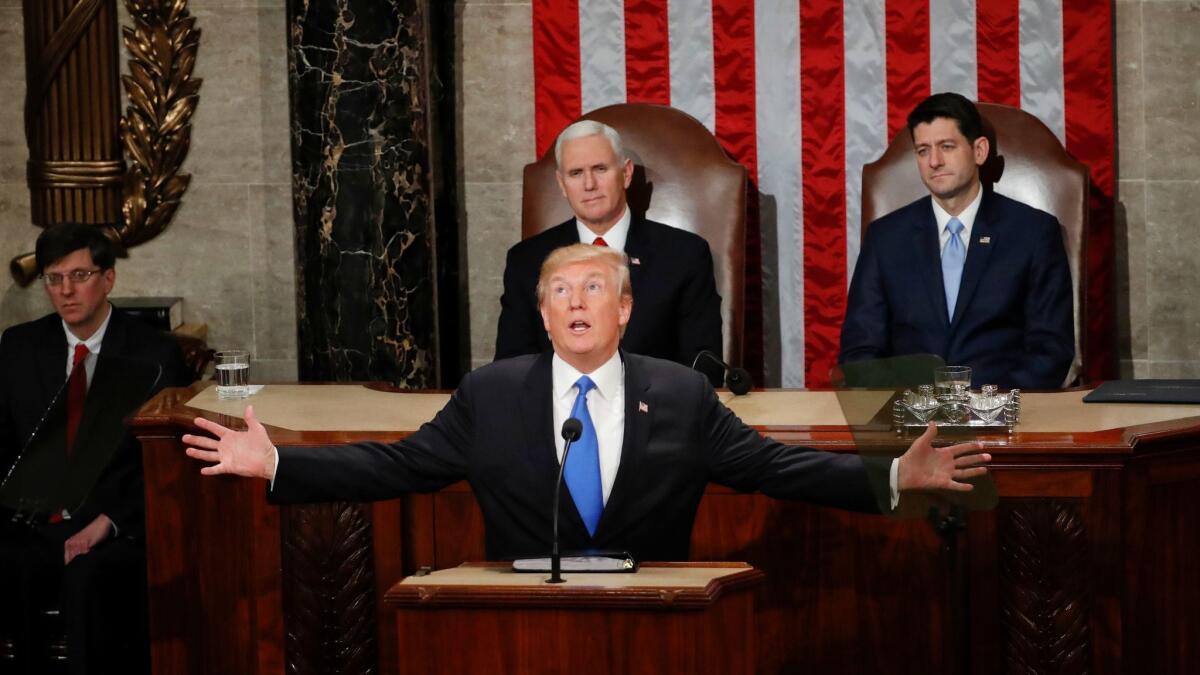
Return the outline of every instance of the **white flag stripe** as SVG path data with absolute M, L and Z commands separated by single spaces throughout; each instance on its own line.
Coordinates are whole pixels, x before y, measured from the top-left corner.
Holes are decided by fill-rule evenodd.
M 846 242 L 848 271 L 845 282 L 849 284 L 860 247 L 861 235 L 861 178 L 863 165 L 877 159 L 887 147 L 887 118 L 885 12 L 883 2 L 847 2 L 844 12 L 846 175 Z
M 951 91 L 961 94 L 972 100 L 977 100 L 977 68 L 976 9 L 974 0 L 930 0 L 930 59 L 931 93 Z
M 799 9 L 796 0 L 757 0 L 755 7 L 755 64 L 757 166 L 761 224 L 765 240 L 775 240 L 775 250 L 763 250 L 764 277 L 774 272 L 779 311 L 779 325 L 764 328 L 779 331 L 782 387 L 802 387 L 804 371 L 804 281 L 803 218 L 801 180 L 801 139 Z
M 1041 119 L 1065 145 L 1065 91 L 1063 67 L 1063 37 L 1061 0 L 1020 0 L 1019 21 L 1020 78 L 1021 108 Z
M 624 0 L 582 0 L 579 5 L 580 59 L 581 99 L 582 111 L 586 113 L 600 107 L 626 101 L 626 86 Z
M 668 7 L 668 29 L 670 84 L 670 105 L 695 117 L 711 131 L 715 131 L 715 104 L 714 61 L 711 0 L 670 0 Z

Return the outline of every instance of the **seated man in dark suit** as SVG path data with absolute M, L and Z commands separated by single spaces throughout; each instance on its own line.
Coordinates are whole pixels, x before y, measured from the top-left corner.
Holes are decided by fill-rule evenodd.
M 0 479 L 7 480 L 19 454 L 30 449 L 33 436 L 50 436 L 58 447 L 40 449 L 55 452 L 62 482 L 71 482 L 95 457 L 97 477 L 81 503 L 57 504 L 50 511 L 31 514 L 4 513 L 0 521 L 0 595 L 7 632 L 13 637 L 19 672 L 44 672 L 49 663 L 33 663 L 31 626 L 37 621 L 35 615 L 49 606 L 60 606 L 66 624 L 68 664 L 72 673 L 145 672 L 149 661 L 146 618 L 142 467 L 140 444 L 122 425 L 128 410 L 116 409 L 128 398 L 126 385 L 136 376 L 122 364 L 133 364 L 150 374 L 133 385 L 134 397 L 147 397 L 161 387 L 187 384 L 189 377 L 177 344 L 169 337 L 115 310 L 106 300 L 115 282 L 115 245 L 94 226 L 70 224 L 47 229 L 36 241 L 36 262 L 55 313 L 5 330 L 0 341 Z
M 625 252 L 629 256 L 636 308 L 620 345 L 626 351 L 692 365 L 701 349 L 722 354 L 721 299 L 715 288 L 712 255 L 706 241 L 698 235 L 631 214 L 625 195 L 634 173 L 633 162 L 626 156 L 617 130 L 598 122 L 586 120 L 569 125 L 560 135 L 555 144 L 558 183 L 576 217 L 517 244 L 508 250 L 496 341 L 495 360 L 548 351 L 551 346 L 539 316 L 535 288 L 542 263 L 552 250 L 575 243 L 602 244 Z M 710 362 L 697 365 L 719 386 L 724 374 Z
M 861 457 L 789 446 L 762 437 L 719 402 L 714 390 L 701 374 L 675 363 L 618 350 L 619 335 L 634 310 L 624 253 L 579 243 L 556 251 L 545 261 L 537 289 L 544 329 L 550 334 L 554 351 L 497 361 L 467 375 L 442 411 L 412 435 L 394 444 L 366 443 L 335 447 L 275 448 L 250 407 L 245 410 L 247 431 L 235 431 L 201 418 L 195 423 L 215 436 L 184 435 L 188 456 L 216 464 L 200 470 L 207 476 L 228 473 L 272 480 L 271 500 L 282 502 L 387 499 L 409 491 L 434 491 L 459 480 L 468 479 L 484 515 L 487 555 L 493 559 L 546 555 L 549 550 L 553 496 L 564 444 L 557 431 L 569 417 L 582 421 L 583 434 L 571 449 L 565 469 L 567 493 L 560 506 L 560 539 L 565 550 L 622 549 L 643 560 L 686 559 L 695 514 L 706 484 L 711 481 L 741 490 L 865 511 L 895 503 L 900 490 L 919 489 L 971 490 L 963 480 L 986 472 L 977 442 L 933 448 L 934 426 L 888 467 L 872 467 L 873 481 Z
M 980 184 L 979 169 L 990 152 L 980 116 L 973 103 L 958 94 L 945 93 L 928 97 L 907 117 L 920 174 L 931 194 L 877 220 L 867 227 L 849 291 L 839 363 L 910 354 L 938 354 L 949 364 L 973 368 L 973 385 L 996 384 L 1004 388 L 1059 388 L 1065 384 L 1074 355 L 1074 330 L 1071 280 L 1060 223 L 1051 215 L 1001 195 Z

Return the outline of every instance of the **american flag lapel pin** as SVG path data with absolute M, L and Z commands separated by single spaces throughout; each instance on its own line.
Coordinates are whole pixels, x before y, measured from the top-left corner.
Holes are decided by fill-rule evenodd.
M 638 406 L 639 411 L 643 413 L 648 413 L 649 407 L 647 403 L 643 401 L 639 401 Z
M 991 237 L 989 236 L 981 236 L 979 239 L 979 243 L 982 244 L 990 244 L 991 242 Z
M 630 260 L 630 264 L 633 265 L 640 265 L 640 259 L 636 257 L 631 257 Z

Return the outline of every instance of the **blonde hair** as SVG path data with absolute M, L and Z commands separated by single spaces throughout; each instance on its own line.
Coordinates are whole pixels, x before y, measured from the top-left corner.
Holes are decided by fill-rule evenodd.
M 542 265 L 536 289 L 537 300 L 540 308 L 545 297 L 549 280 L 555 272 L 564 267 L 578 263 L 593 262 L 600 263 L 609 267 L 618 286 L 619 296 L 633 298 L 627 257 L 625 253 L 609 247 L 579 243 L 558 248 L 551 252 Z

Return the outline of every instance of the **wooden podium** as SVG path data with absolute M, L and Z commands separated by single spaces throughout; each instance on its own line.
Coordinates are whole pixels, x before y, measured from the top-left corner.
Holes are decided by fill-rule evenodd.
M 651 563 L 632 574 L 564 573 L 565 584 L 546 584 L 547 574 L 515 573 L 504 564 L 470 564 L 403 579 L 386 594 L 385 603 L 396 610 L 401 674 L 423 675 L 572 673 L 578 675 L 689 673 L 748 675 L 755 673 L 754 595 L 749 591 L 762 580 L 764 574 L 742 563 Z
M 690 559 L 744 561 L 767 575 L 753 593 L 757 673 L 878 673 L 901 674 L 1017 672 L 1200 673 L 1200 666 L 1200 578 L 1191 567 L 1200 550 L 1200 406 L 1081 404 L 1082 391 L 1025 394 L 1018 432 L 982 437 L 993 459 L 997 507 L 966 514 L 952 556 L 946 539 L 925 521 L 854 514 L 708 486 L 692 532 Z M 204 478 L 178 441 L 199 414 L 227 425 L 240 425 L 241 402 L 218 402 L 202 384 L 163 392 L 141 409 L 133 424 L 144 445 L 152 665 L 159 675 L 397 672 L 403 659 L 397 615 L 382 600 L 398 581 L 424 567 L 441 570 L 484 558 L 482 519 L 469 486 L 462 482 L 435 493 L 370 504 L 268 506 L 265 482 L 226 477 Z M 251 400 L 275 443 L 296 445 L 400 439 L 442 407 L 446 394 L 398 394 L 347 385 L 269 386 Z M 855 452 L 863 440 L 850 431 L 836 392 L 765 391 L 728 402 L 741 418 L 775 439 L 836 452 Z

